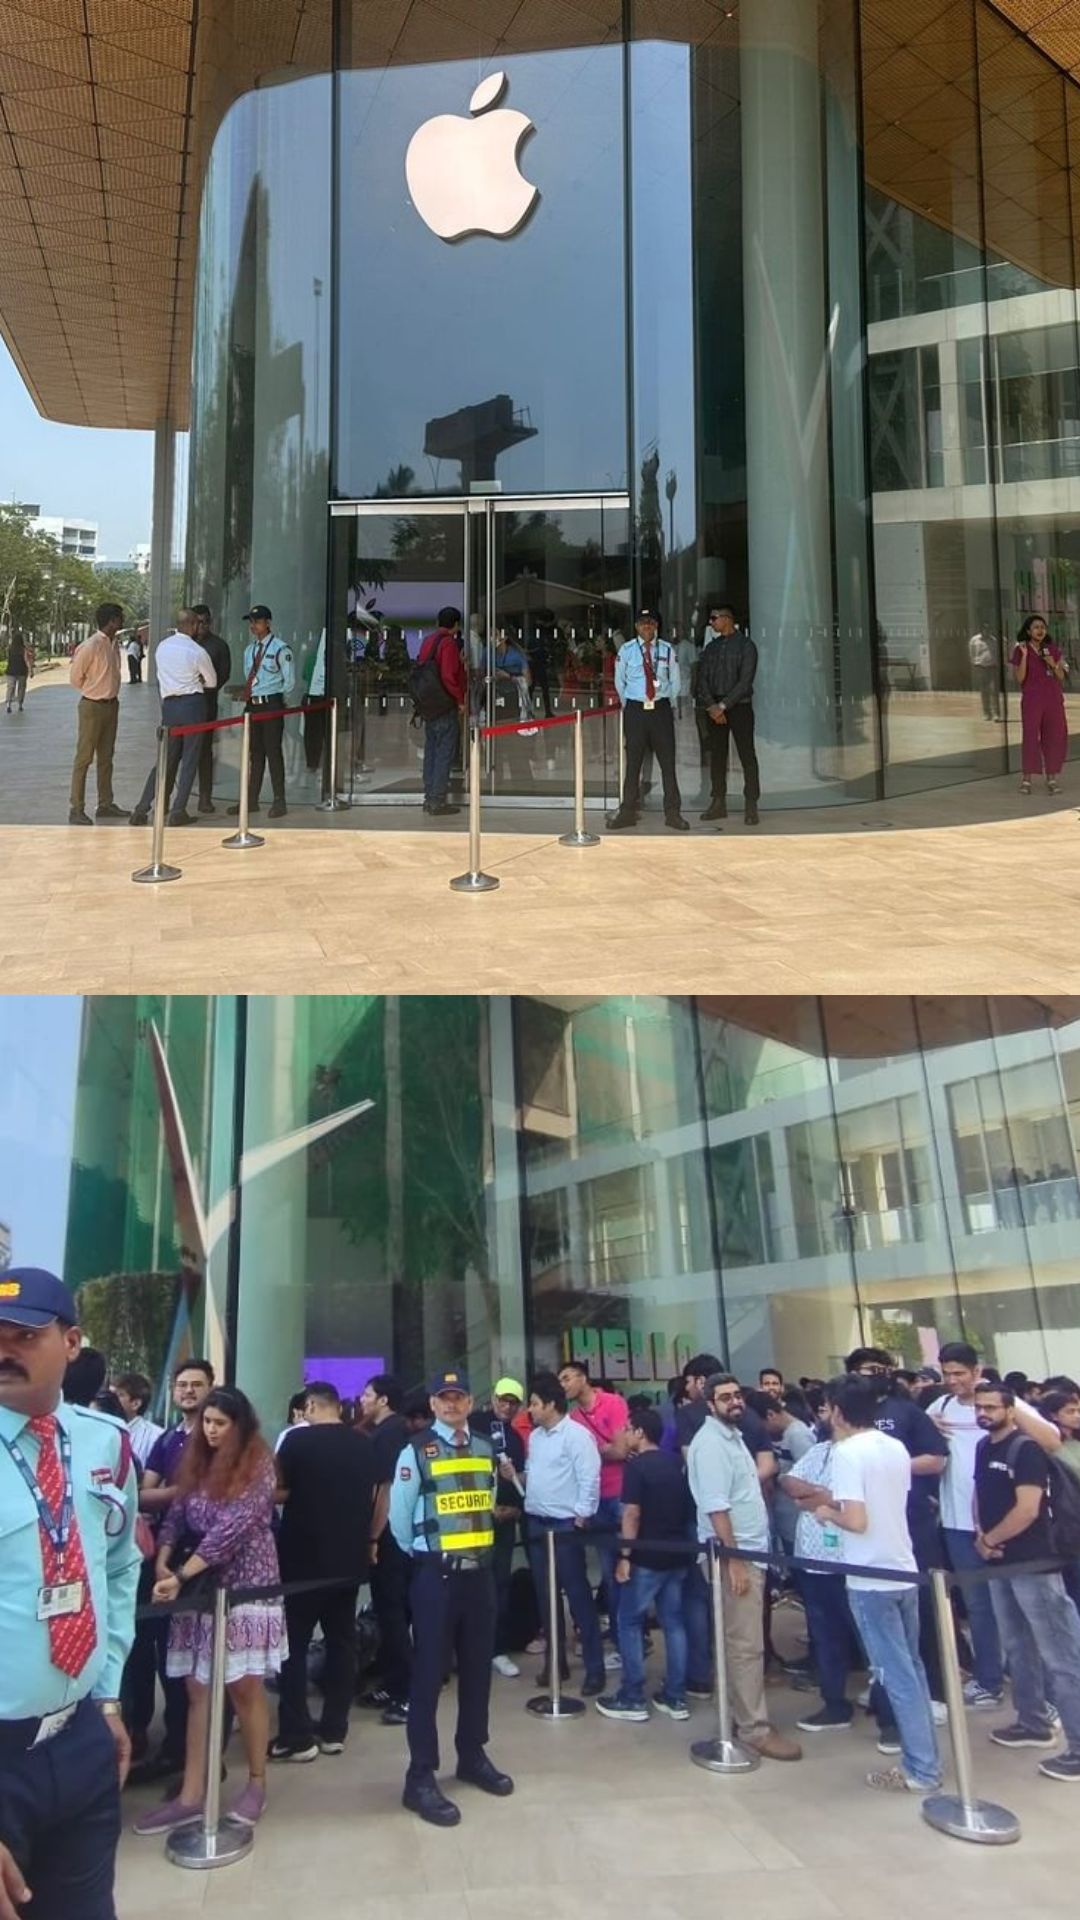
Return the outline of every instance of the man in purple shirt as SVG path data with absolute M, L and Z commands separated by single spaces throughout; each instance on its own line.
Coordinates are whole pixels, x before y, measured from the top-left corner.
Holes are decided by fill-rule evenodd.
M 125 1669 L 122 1691 L 125 1718 L 132 1741 L 134 1765 L 141 1780 L 170 1776 L 184 1769 L 188 1693 L 184 1680 L 166 1678 L 166 1658 L 169 1622 L 167 1617 L 138 1621 L 134 1644 Z M 177 1470 L 189 1436 L 196 1426 L 203 1403 L 214 1383 L 214 1371 L 208 1360 L 197 1358 L 182 1362 L 173 1373 L 173 1402 L 182 1417 L 179 1424 L 162 1432 L 150 1451 L 140 1486 L 140 1510 L 148 1516 L 155 1536 L 174 1495 Z M 155 1702 L 155 1680 L 160 1678 L 165 1699 L 163 1743 L 154 1759 L 143 1764 Z M 152 1557 L 142 1564 L 137 1605 L 149 1603 L 154 1582 L 154 1561 Z

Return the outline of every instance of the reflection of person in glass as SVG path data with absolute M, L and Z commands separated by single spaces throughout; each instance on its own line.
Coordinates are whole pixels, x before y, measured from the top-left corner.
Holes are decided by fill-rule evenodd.
M 553 613 L 545 608 L 537 612 L 534 625 L 528 643 L 528 660 L 533 688 L 539 693 L 543 701 L 545 717 L 551 718 L 553 710 L 549 676 L 550 655 L 549 650 L 556 636 L 556 625 Z
M 501 629 L 496 640 L 493 668 L 497 686 L 511 684 L 515 690 L 518 703 L 520 721 L 528 721 L 531 717 L 531 699 L 528 664 L 524 651 L 515 641 L 511 641 L 505 630 Z
M 679 667 L 671 644 L 659 638 L 657 614 L 650 608 L 641 608 L 636 621 L 637 640 L 622 647 L 615 665 L 615 688 L 622 705 L 626 750 L 625 784 L 618 811 L 609 822 L 609 831 L 635 827 L 639 822 L 641 770 L 648 749 L 654 753 L 662 773 L 665 822 L 672 830 L 689 831 L 689 824 L 681 814 L 681 798 L 677 781 L 674 710 L 681 686 Z
M 424 767 L 424 811 L 431 815 L 455 814 L 461 810 L 447 800 L 449 780 L 460 738 L 459 717 L 467 698 L 467 679 L 461 639 L 462 614 L 457 608 L 448 605 L 439 611 L 437 628 L 423 639 L 417 658 L 417 670 L 431 665 L 432 672 L 421 681 L 418 670 L 413 675 L 413 699 L 425 730 Z
M 758 658 L 756 644 L 737 626 L 732 608 L 722 604 L 711 609 L 709 617 L 710 638 L 703 652 L 697 674 L 696 695 L 698 706 L 706 712 L 711 730 L 709 735 L 712 800 L 702 817 L 706 822 L 727 817 L 727 777 L 730 739 L 734 738 L 744 777 L 744 818 L 747 825 L 758 825 L 759 773 L 754 740 L 753 688 Z
M 1000 697 L 998 675 L 998 642 L 994 633 L 987 628 L 982 628 L 970 637 L 968 644 L 973 684 L 980 693 L 983 715 L 987 720 L 996 721 L 1000 718 Z
M 1021 690 L 1022 747 L 1021 793 L 1030 794 L 1032 777 L 1045 772 L 1048 790 L 1052 795 L 1058 791 L 1058 778 L 1067 755 L 1068 737 L 1063 686 L 1067 668 L 1060 648 L 1051 640 L 1045 620 L 1039 615 L 1030 615 L 1021 628 L 1012 658 L 1013 673 Z

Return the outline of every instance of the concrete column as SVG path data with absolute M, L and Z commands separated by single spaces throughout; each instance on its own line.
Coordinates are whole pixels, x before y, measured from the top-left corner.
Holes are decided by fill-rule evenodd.
M 171 628 L 175 612 L 171 582 L 175 495 L 175 428 L 171 422 L 161 421 L 154 430 L 153 498 L 150 565 L 150 659 L 152 664 L 158 642 Z
M 763 751 L 763 785 L 771 792 L 806 790 L 821 779 L 819 752 L 835 739 L 831 628 L 833 613 L 828 424 L 826 243 L 823 216 L 822 130 L 817 7 L 806 0 L 743 0 L 739 8 L 743 198 L 743 246 L 750 627 L 761 651 L 755 707 Z

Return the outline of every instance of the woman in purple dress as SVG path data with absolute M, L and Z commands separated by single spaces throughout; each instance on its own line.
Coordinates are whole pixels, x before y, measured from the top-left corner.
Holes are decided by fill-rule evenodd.
M 1045 771 L 1048 791 L 1055 795 L 1069 745 L 1063 684 L 1067 670 L 1060 648 L 1051 640 L 1045 620 L 1035 614 L 1023 622 L 1012 658 L 1013 671 L 1021 691 L 1022 755 L 1021 794 L 1031 794 L 1031 779 Z
M 178 1492 L 160 1530 L 154 1601 L 169 1602 L 180 1596 L 185 1583 L 209 1569 L 226 1591 L 276 1583 L 280 1575 L 271 1525 L 276 1493 L 275 1465 L 250 1401 L 239 1389 L 213 1388 L 202 1405 L 201 1418 L 184 1451 L 177 1479 Z M 228 1811 L 230 1817 L 254 1826 L 264 1810 L 269 1717 L 264 1677 L 278 1672 L 287 1653 L 281 1599 L 242 1601 L 229 1609 L 224 1679 L 242 1731 L 249 1773 L 248 1785 Z M 206 1755 L 213 1614 L 191 1611 L 171 1616 L 167 1661 L 167 1675 L 186 1679 L 189 1702 L 185 1770 L 178 1796 L 140 1818 L 134 1830 L 141 1834 L 164 1833 L 200 1816 L 206 1789 Z

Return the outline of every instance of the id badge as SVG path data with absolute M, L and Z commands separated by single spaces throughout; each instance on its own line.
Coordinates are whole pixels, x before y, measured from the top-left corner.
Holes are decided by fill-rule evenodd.
M 652 712 L 655 708 L 655 700 L 646 698 L 643 702 L 643 707 L 646 712 Z
M 81 1611 L 84 1603 L 84 1581 L 78 1580 L 50 1586 L 43 1586 L 38 1593 L 37 1618 L 41 1621 L 77 1614 Z

